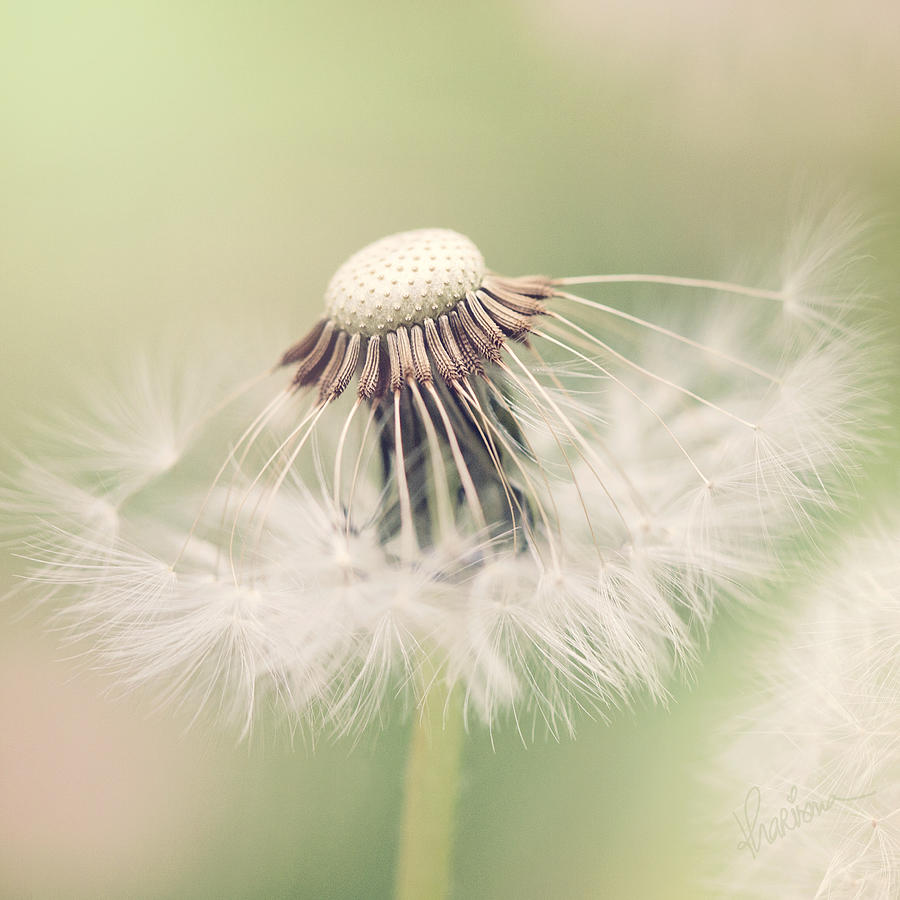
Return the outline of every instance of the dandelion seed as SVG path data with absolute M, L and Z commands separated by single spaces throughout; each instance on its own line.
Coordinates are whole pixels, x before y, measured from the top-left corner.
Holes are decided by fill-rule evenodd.
M 654 276 L 504 277 L 489 271 L 475 244 L 455 231 L 428 228 L 383 238 L 349 258 L 327 285 L 324 316 L 282 355 L 269 378 L 292 373 L 247 416 L 248 425 L 210 467 L 209 448 L 220 433 L 215 415 L 198 413 L 165 444 L 170 453 L 127 452 L 165 418 L 152 412 L 145 430 L 138 413 L 160 405 L 116 402 L 129 416 L 108 416 L 70 444 L 84 458 L 78 471 L 117 472 L 111 491 L 74 477 L 78 497 L 107 499 L 116 527 L 98 531 L 57 482 L 74 471 L 53 458 L 38 463 L 51 476 L 9 484 L 5 497 L 12 513 L 32 518 L 29 583 L 39 592 L 65 585 L 68 600 L 61 612 L 77 634 L 94 634 L 103 657 L 133 685 L 167 678 L 171 697 L 235 714 L 247 729 L 259 704 L 273 701 L 303 721 L 351 732 L 417 700 L 435 678 L 465 694 L 467 711 L 493 725 L 508 714 L 524 735 L 538 723 L 555 733 L 572 731 L 579 709 L 595 713 L 645 692 L 663 699 L 670 673 L 690 661 L 720 595 L 745 596 L 769 568 L 777 539 L 794 527 L 810 528 L 811 509 L 832 502 L 835 478 L 849 462 L 867 412 L 864 342 L 846 307 L 817 301 L 824 290 L 816 266 L 804 264 L 789 291 L 690 278 Z M 671 292 L 664 317 L 615 301 L 628 281 Z M 603 292 L 600 300 L 574 293 L 575 285 Z M 807 259 L 831 260 L 815 247 Z

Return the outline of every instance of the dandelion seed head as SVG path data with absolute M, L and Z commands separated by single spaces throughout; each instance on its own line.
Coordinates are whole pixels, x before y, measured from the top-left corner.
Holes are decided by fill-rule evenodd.
M 672 674 L 690 668 L 718 604 L 726 597 L 747 601 L 776 565 L 778 544 L 799 529 L 811 532 L 813 511 L 835 503 L 837 485 L 848 473 L 869 408 L 865 341 L 842 306 L 809 305 L 802 329 L 784 329 L 772 313 L 789 301 L 785 293 L 716 281 L 664 276 L 508 277 L 490 272 L 471 240 L 444 229 L 424 229 L 379 240 L 350 258 L 327 288 L 325 315 L 266 373 L 213 397 L 203 376 L 184 366 L 137 367 L 136 377 L 119 379 L 81 429 L 60 427 L 42 453 L 0 487 L 15 518 L 27 522 L 21 552 L 31 593 L 56 605 L 55 616 L 77 636 L 94 638 L 99 658 L 125 687 L 162 683 L 161 699 L 236 720 L 243 733 L 265 709 L 282 709 L 296 725 L 347 733 L 416 706 L 438 678 L 463 695 L 466 714 L 493 727 L 507 720 L 522 734 L 571 734 L 580 715 L 601 715 L 646 695 L 664 702 Z M 628 283 L 642 279 L 660 291 L 693 292 L 692 304 L 660 303 L 647 315 L 618 297 Z M 573 284 L 596 285 L 599 299 L 570 292 Z M 242 412 L 241 428 L 220 413 L 232 403 Z

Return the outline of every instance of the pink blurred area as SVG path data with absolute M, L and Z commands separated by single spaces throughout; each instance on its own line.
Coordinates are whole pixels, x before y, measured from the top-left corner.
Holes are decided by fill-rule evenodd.
M 104 699 L 102 679 L 77 672 L 76 666 L 55 660 L 47 644 L 28 634 L 17 634 L 15 641 L 7 639 L 0 655 L 0 825 L 0 897 L 49 897 L 150 896 L 168 892 L 191 863 L 198 836 L 215 828 L 220 812 L 200 803 L 214 793 L 217 763 L 195 739 L 182 737 L 173 723 L 159 716 L 145 721 L 130 704 Z

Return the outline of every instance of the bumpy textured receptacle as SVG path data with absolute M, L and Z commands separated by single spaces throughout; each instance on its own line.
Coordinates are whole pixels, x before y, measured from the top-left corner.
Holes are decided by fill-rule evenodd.
M 506 340 L 525 341 L 534 317 L 545 313 L 544 300 L 554 294 L 549 279 L 542 277 L 506 278 L 486 273 L 480 252 L 468 238 L 449 230 L 428 229 L 392 235 L 357 252 L 337 271 L 326 293 L 327 316 L 319 321 L 306 336 L 283 355 L 281 365 L 296 365 L 295 386 L 317 385 L 321 404 L 336 399 L 356 377 L 358 398 L 373 402 L 411 382 L 427 384 L 438 378 L 450 385 L 473 373 L 482 373 L 486 364 L 498 362 Z

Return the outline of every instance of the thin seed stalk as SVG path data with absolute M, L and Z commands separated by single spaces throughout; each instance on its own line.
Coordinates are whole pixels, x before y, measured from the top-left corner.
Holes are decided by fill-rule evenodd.
M 412 729 L 405 781 L 405 790 L 395 893 L 397 900 L 443 900 L 450 895 L 451 868 L 460 765 L 464 733 L 461 705 L 457 692 L 449 693 L 441 678 L 436 677 L 428 692 L 423 709 Z

